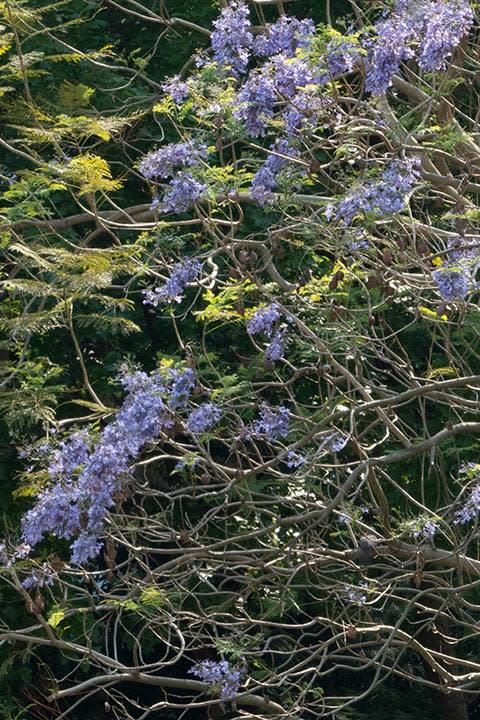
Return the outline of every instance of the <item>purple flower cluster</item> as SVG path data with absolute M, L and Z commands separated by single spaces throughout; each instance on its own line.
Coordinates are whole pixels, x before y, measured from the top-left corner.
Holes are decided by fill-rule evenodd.
M 214 403 L 205 403 L 191 412 L 187 419 L 186 424 L 188 431 L 193 435 L 198 435 L 208 430 L 219 422 L 222 412 L 220 407 Z
M 267 160 L 256 173 L 252 181 L 251 192 L 252 197 L 259 205 L 264 206 L 271 202 L 274 198 L 273 190 L 277 187 L 277 177 L 279 172 L 289 164 L 288 158 L 281 156 L 296 157 L 296 153 L 292 148 L 287 140 L 283 139 L 277 139 L 271 147 L 272 154 L 269 155 Z
M 175 411 L 185 408 L 190 394 L 195 386 L 195 377 L 194 372 L 190 369 L 182 371 L 176 370 L 170 370 L 169 375 L 170 384 L 168 406 L 170 410 Z
M 141 162 L 139 168 L 143 175 L 151 180 L 172 178 L 166 189 L 162 200 L 158 197 L 154 198 L 151 207 L 152 211 L 158 208 L 161 213 L 181 213 L 189 209 L 207 190 L 207 186 L 194 178 L 192 174 L 185 169 L 197 166 L 201 160 L 207 157 L 206 146 L 192 141 L 184 143 L 173 143 L 148 154 Z M 177 172 L 178 167 L 183 169 Z
M 470 493 L 463 507 L 455 514 L 455 524 L 464 524 L 476 518 L 477 515 L 480 510 L 480 485 L 479 481 L 480 471 L 480 466 L 478 463 L 468 462 L 460 469 L 460 474 L 465 476 L 470 480 L 474 480 L 476 483 Z
M 186 287 L 197 279 L 201 269 L 201 264 L 198 260 L 185 259 L 175 265 L 170 276 L 164 285 L 143 291 L 144 297 L 144 304 L 148 304 L 157 307 L 160 302 L 169 303 L 175 302 L 180 303 L 183 298 L 183 294 Z
M 459 236 L 448 240 L 448 261 L 451 263 L 460 263 L 465 264 L 469 261 L 478 261 L 480 254 L 480 238 L 476 237 L 465 237 Z
M 480 485 L 476 485 L 470 494 L 464 506 L 456 513 L 455 520 L 455 524 L 465 524 L 476 517 L 480 509 Z
M 304 132 L 313 130 L 318 121 L 319 115 L 325 107 L 327 100 L 316 95 L 316 89 L 310 86 L 308 88 L 299 90 L 290 100 L 282 116 L 286 133 L 289 137 L 298 135 Z
M 282 114 L 286 135 L 290 137 L 308 130 L 313 130 L 318 122 L 319 117 L 328 105 L 328 97 L 319 94 L 317 89 L 339 75 L 352 71 L 359 58 L 358 47 L 351 40 L 333 39 L 327 46 L 325 56 L 320 59 L 317 69 L 313 73 L 304 61 L 298 58 L 291 60 L 286 59 L 285 55 L 280 55 L 270 65 L 274 83 L 279 93 L 283 95 L 288 101 L 285 109 Z
M 55 449 L 50 454 L 48 469 L 49 476 L 53 479 L 60 479 L 66 476 L 72 476 L 76 470 L 84 466 L 89 456 L 90 448 L 90 437 L 88 431 L 84 430 L 80 430 L 69 437 L 67 441 L 61 441 Z
M 362 606 L 367 602 L 368 598 L 367 591 L 368 593 L 368 583 L 362 580 L 357 587 L 353 586 L 347 586 L 346 591 L 346 595 L 349 602 Z
M 177 168 L 181 168 L 192 167 L 198 164 L 201 159 L 205 159 L 207 156 L 206 146 L 197 143 L 193 141 L 189 141 L 185 143 L 172 143 L 150 153 L 144 157 L 139 167 L 141 173 L 150 180 L 161 179 L 166 179 L 172 176 Z
M 158 208 L 161 213 L 174 213 L 179 214 L 188 210 L 200 199 L 207 189 L 207 184 L 197 181 L 189 172 L 181 172 L 174 177 L 169 184 L 162 201 L 158 198 L 154 199 L 151 210 Z
M 185 406 L 189 393 L 195 383 L 193 371 L 188 369 L 183 372 L 172 370 L 167 378 L 163 378 L 158 372 L 148 376 L 145 372 L 136 372 L 123 378 L 123 383 L 129 393 L 113 422 L 104 428 L 96 443 L 90 444 L 77 432 L 55 452 L 55 462 L 51 473 L 49 486 L 38 494 L 36 505 L 23 517 L 22 532 L 24 541 L 32 547 L 41 541 L 46 534 L 50 533 L 60 538 L 75 539 L 71 547 L 73 563 L 83 564 L 97 555 L 102 547 L 98 537 L 102 532 L 105 520 L 119 494 L 130 476 L 130 464 L 145 444 L 152 441 L 165 429 L 173 425 L 172 410 Z
M 300 467 L 305 464 L 306 460 L 305 456 L 302 455 L 293 451 L 288 451 L 285 461 L 288 468 L 296 468 Z
M 432 542 L 434 536 L 439 528 L 438 523 L 433 520 L 426 520 L 419 528 L 415 529 L 412 533 L 413 537 L 417 539 L 424 539 Z
M 289 58 L 282 53 L 273 57 L 269 63 L 265 66 L 265 72 L 271 73 L 276 90 L 279 94 L 285 98 L 293 98 L 299 88 L 303 88 L 308 85 L 314 84 L 315 77 L 308 64 L 305 60 L 298 58 Z
M 271 76 L 267 73 L 263 71 L 255 70 L 249 76 L 237 95 L 236 102 L 236 106 L 233 114 L 236 119 L 244 123 L 247 134 L 254 138 L 265 135 L 268 120 L 273 116 L 275 103 L 277 96 L 275 85 Z
M 355 217 L 362 213 L 371 213 L 380 217 L 398 212 L 404 208 L 406 196 L 411 192 L 419 174 L 417 169 L 419 161 L 415 158 L 395 161 L 386 169 L 382 172 L 379 179 L 367 181 L 359 185 L 347 194 L 336 206 L 330 205 L 326 211 L 327 218 L 334 212 L 336 219 L 342 220 L 345 225 L 351 224 Z
M 281 438 L 286 438 L 289 433 L 290 410 L 283 406 L 276 408 L 271 408 L 264 404 L 260 409 L 260 419 L 255 422 L 253 426 L 253 432 L 258 435 L 264 435 L 269 440 L 273 442 Z
M 284 106 L 288 102 L 288 107 L 282 111 L 287 135 L 297 134 L 304 124 L 314 125 L 322 105 L 321 98 L 315 96 L 319 87 L 338 75 L 352 70 L 359 57 L 358 46 L 349 39 L 340 38 L 331 40 L 326 49 L 325 55 L 314 71 L 309 64 L 296 50 L 309 45 L 315 34 L 315 25 L 311 19 L 301 20 L 284 15 L 263 34 L 256 37 L 254 44 L 254 53 L 269 60 L 261 67 L 253 71 L 239 91 L 235 103 L 234 117 L 244 123 L 247 134 L 252 137 L 260 137 L 266 134 L 269 119 L 273 117 L 276 106 Z
M 230 68 L 235 77 L 246 72 L 253 43 L 253 36 L 251 32 L 251 24 L 249 18 L 250 12 L 248 6 L 242 2 L 238 2 L 234 0 L 227 8 L 223 9 L 219 18 L 213 23 L 214 29 L 211 36 L 211 44 L 215 61 L 220 65 Z
M 394 12 L 376 25 L 376 37 L 373 42 L 369 41 L 370 49 L 367 65 L 366 89 L 375 94 L 380 94 L 386 91 L 391 84 L 394 75 L 398 72 L 401 62 L 414 57 L 417 49 L 419 67 L 425 71 L 440 70 L 444 68 L 447 59 L 473 24 L 474 14 L 469 0 L 423 0 L 419 2 L 410 2 L 402 0 L 397 4 Z
M 4 542 L 0 542 L 0 564 L 7 568 L 11 568 L 16 561 L 25 559 L 30 553 L 32 549 L 31 546 L 26 543 L 21 543 L 13 549 L 13 553 L 9 555 L 6 544 Z
M 470 278 L 467 271 L 461 268 L 455 269 L 446 268 L 432 272 L 432 276 L 437 286 L 438 291 L 442 297 L 447 301 L 463 299 L 467 296 L 469 290 Z
M 270 338 L 272 335 L 274 327 L 277 322 L 282 316 L 282 311 L 279 305 L 275 303 L 269 305 L 256 311 L 250 320 L 247 324 L 247 330 L 248 334 L 253 335 L 264 333 Z
M 418 63 L 420 68 L 425 71 L 432 71 L 445 69 L 446 61 L 473 24 L 474 18 L 473 10 L 469 0 L 445 0 L 441 2 L 429 2 L 425 14 Z
M 448 241 L 449 250 L 445 260 L 447 264 L 432 272 L 432 276 L 437 286 L 437 290 L 444 299 L 448 301 L 458 299 L 463 299 L 467 296 L 468 292 L 476 287 L 475 276 L 479 266 L 480 250 L 477 237 L 467 238 L 459 236 Z
M 376 95 L 384 93 L 392 83 L 394 75 L 398 72 L 401 62 L 414 57 L 414 50 L 409 46 L 416 32 L 415 24 L 408 14 L 395 14 L 376 24 L 376 38 L 370 50 L 367 62 L 366 90 Z
M 337 432 L 328 436 L 324 442 L 323 441 L 322 447 L 326 448 L 330 452 L 338 452 L 344 449 L 348 442 L 349 438 L 341 433 Z
M 371 247 L 364 229 L 356 228 L 354 232 L 355 239 L 349 240 L 346 245 L 347 249 L 351 252 L 357 252 L 363 249 L 367 249 Z
M 315 83 L 315 78 L 306 61 L 299 58 L 290 58 L 283 54 L 277 54 L 260 69 L 253 71 L 237 95 L 234 117 L 244 123 L 247 134 L 253 137 L 263 136 L 266 132 L 268 120 L 273 117 L 276 102 L 290 100 L 296 97 L 299 91 Z M 297 105 L 297 112 L 301 109 Z
M 26 589 L 39 589 L 44 587 L 53 585 L 55 577 L 55 575 L 47 563 L 43 563 L 42 567 L 38 569 L 33 569 L 28 577 L 22 581 L 22 586 Z
M 358 46 L 350 40 L 338 39 L 334 39 L 329 42 L 326 49 L 326 56 L 325 58 L 329 73 L 329 78 L 335 78 L 342 74 L 351 72 L 354 68 L 360 57 L 358 50 Z
M 266 32 L 260 35 L 255 39 L 254 48 L 255 54 L 259 56 L 272 56 L 281 53 L 288 57 L 294 57 L 298 48 L 307 46 L 315 33 L 315 25 L 312 19 L 299 20 L 296 18 L 283 15 L 277 22 L 269 27 Z
M 177 75 L 170 78 L 162 85 L 162 89 L 169 95 L 177 106 L 181 105 L 189 93 L 189 87 L 187 83 L 180 78 L 181 77 Z
M 218 662 L 209 660 L 205 660 L 187 671 L 192 674 L 215 687 L 218 687 L 220 691 L 220 697 L 224 700 L 233 700 L 237 696 L 243 670 L 236 667 L 231 667 L 228 661 L 223 660 Z
M 268 362 L 275 362 L 281 360 L 284 356 L 285 350 L 288 343 L 287 330 L 284 326 L 275 332 L 270 343 L 265 352 L 265 357 Z
M 357 43 L 340 35 L 329 41 L 325 49 L 325 53 L 318 61 L 318 74 L 316 77 L 316 81 L 319 85 L 323 85 L 343 74 L 351 72 L 360 59 L 359 46 Z
M 247 324 L 247 332 L 251 335 L 263 333 L 271 340 L 265 352 L 265 359 L 270 362 L 275 362 L 283 358 L 286 347 L 288 343 L 287 330 L 285 327 L 276 327 L 277 323 L 283 316 L 282 309 L 275 303 L 257 310 Z
M 81 532 L 75 541 L 71 544 L 71 556 L 72 562 L 81 565 L 85 565 L 90 560 L 98 556 L 102 547 L 102 543 L 96 536 L 91 534 L 91 530 L 87 532 Z M 113 505 L 113 501 L 112 499 L 111 505 Z

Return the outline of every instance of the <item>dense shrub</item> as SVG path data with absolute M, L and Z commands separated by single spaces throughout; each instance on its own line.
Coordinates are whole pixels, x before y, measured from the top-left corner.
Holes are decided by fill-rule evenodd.
M 4 526 L 1 553 L 0 653 L 5 717 L 195 717 L 382 718 L 387 703 L 398 720 L 420 710 L 425 717 L 474 718 L 479 680 L 477 519 L 480 506 L 478 305 L 480 150 L 478 143 L 478 4 L 467 0 L 325 3 L 321 11 L 307 2 L 220 2 L 220 7 L 109 1 L 101 3 L 9 3 L 2 5 L 2 192 L 0 238 L 4 263 L 2 282 L 2 403 L 5 440 Z

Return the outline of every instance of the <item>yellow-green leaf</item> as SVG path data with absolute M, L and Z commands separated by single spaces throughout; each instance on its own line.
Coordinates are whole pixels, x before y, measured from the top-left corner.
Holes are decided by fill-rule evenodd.
M 48 624 L 53 628 L 58 627 L 63 620 L 65 616 L 65 611 L 62 609 L 53 609 L 47 619 Z

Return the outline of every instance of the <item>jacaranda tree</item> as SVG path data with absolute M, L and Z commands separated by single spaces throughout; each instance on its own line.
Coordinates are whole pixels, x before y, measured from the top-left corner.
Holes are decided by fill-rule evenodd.
M 468 0 L 401 0 L 330 3 L 225 0 L 202 9 L 187 2 L 5 0 L 1 5 L 2 201 L 0 206 L 2 347 L 1 399 L 8 469 L 3 490 L 4 518 L 0 560 L 0 675 L 13 697 L 3 700 L 5 717 L 66 718 L 349 718 L 391 687 L 401 705 L 409 695 L 432 706 L 432 718 L 473 719 L 480 687 L 478 513 L 480 506 L 480 319 L 478 302 L 480 161 L 478 3 Z M 8 685 L 8 673 L 18 673 L 18 683 Z

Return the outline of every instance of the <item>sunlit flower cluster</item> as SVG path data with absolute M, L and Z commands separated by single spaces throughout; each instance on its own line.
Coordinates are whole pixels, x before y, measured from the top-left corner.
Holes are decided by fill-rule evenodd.
M 124 375 L 123 382 L 128 394 L 114 421 L 105 427 L 95 441 L 80 430 L 53 451 L 53 463 L 50 469 L 50 484 L 38 494 L 36 504 L 25 515 L 22 526 L 23 540 L 33 548 L 49 533 L 72 541 L 72 561 L 81 565 L 96 556 L 102 547 L 100 539 L 108 515 L 131 475 L 131 464 L 145 445 L 159 436 L 161 432 L 173 425 L 172 411 L 184 408 L 195 382 L 193 371 L 189 369 L 182 372 L 173 370 L 166 376 L 155 373 L 151 375 L 141 372 Z

